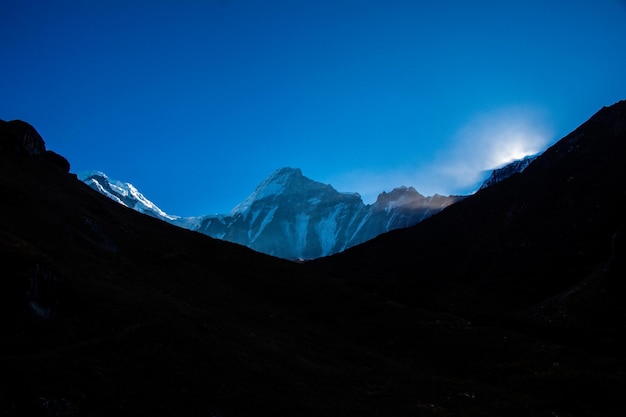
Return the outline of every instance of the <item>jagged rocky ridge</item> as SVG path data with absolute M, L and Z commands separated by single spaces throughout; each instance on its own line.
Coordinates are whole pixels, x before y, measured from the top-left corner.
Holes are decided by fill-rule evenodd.
M 340 252 L 389 231 L 413 225 L 434 214 L 463 197 L 459 196 L 423 196 L 412 187 L 400 187 L 380 194 L 376 202 L 369 205 L 364 204 L 359 194 L 339 192 L 330 185 L 314 181 L 303 175 L 301 170 L 296 168 L 282 168 L 271 174 L 242 202 L 229 213 L 183 218 L 167 214 L 144 196 L 131 184 L 110 179 L 103 172 L 92 172 L 80 175 L 82 180 L 96 190 L 120 203 L 146 214 L 213 237 L 244 245 L 260 252 L 290 260 L 319 258 Z

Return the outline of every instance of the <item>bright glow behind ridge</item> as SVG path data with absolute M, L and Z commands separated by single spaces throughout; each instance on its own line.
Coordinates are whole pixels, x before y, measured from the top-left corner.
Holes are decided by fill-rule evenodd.
M 474 192 L 485 178 L 489 171 L 513 161 L 543 151 L 554 139 L 552 130 L 541 111 L 523 107 L 519 107 L 483 113 L 475 116 L 459 130 L 444 151 L 437 155 L 432 163 L 401 170 L 383 172 L 357 171 L 332 179 L 332 183 L 339 189 L 356 190 L 361 194 L 365 203 L 373 203 L 381 190 L 389 191 L 395 187 L 402 185 L 413 185 L 421 194 L 430 195 L 437 193 L 445 195 L 456 194 L 468 194 Z

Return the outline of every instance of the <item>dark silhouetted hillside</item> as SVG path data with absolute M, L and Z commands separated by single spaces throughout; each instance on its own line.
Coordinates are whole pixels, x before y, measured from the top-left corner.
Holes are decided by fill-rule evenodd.
M 412 228 L 390 233 L 340 255 L 305 264 L 289 262 L 173 226 L 122 206 L 94 191 L 41 152 L 30 152 L 20 143 L 21 133 L 1 127 L 0 141 L 0 415 L 17 416 L 289 416 L 622 416 L 626 410 L 621 397 L 626 388 L 626 362 L 622 347 L 624 243 L 621 216 L 624 199 L 623 176 L 624 102 L 599 112 L 591 120 L 540 157 L 524 171 L 450 207 Z
M 580 127 L 544 152 L 522 172 L 482 190 L 416 226 L 387 234 L 336 257 L 320 260 L 317 265 L 330 274 L 417 306 L 457 313 L 513 318 L 553 333 L 564 332 L 584 344 L 602 344 L 604 348 L 624 347 L 625 318 L 623 260 L 624 208 L 626 204 L 626 175 L 623 168 L 626 155 L 626 101 L 601 110 Z

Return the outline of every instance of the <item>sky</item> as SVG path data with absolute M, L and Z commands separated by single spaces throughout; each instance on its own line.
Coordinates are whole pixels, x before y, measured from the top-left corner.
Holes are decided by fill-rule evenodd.
M 287 166 L 301 169 L 308 178 L 333 185 L 338 191 L 359 192 L 366 203 L 372 203 L 378 193 L 402 185 L 414 187 L 424 195 L 473 193 L 489 170 L 524 155 L 539 152 L 580 125 L 602 107 L 626 98 L 626 0 L 566 1 L 276 0 L 124 1 L 0 0 L 2 59 L 0 66 L 0 120 L 22 119 L 35 126 L 48 148 L 68 158 L 72 172 L 99 170 L 116 179 L 131 183 L 168 214 L 188 216 L 228 212 L 275 170 Z

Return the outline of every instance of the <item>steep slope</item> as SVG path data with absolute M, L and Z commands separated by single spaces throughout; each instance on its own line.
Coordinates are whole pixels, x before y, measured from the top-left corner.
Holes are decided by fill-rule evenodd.
M 318 258 L 342 251 L 390 230 L 415 224 L 460 199 L 456 196 L 444 196 L 424 197 L 412 188 L 398 188 L 389 193 L 383 193 L 373 205 L 365 205 L 358 194 L 337 192 L 332 186 L 314 181 L 304 176 L 300 169 L 284 168 L 274 172 L 256 188 L 254 192 L 227 215 L 208 216 L 192 222 L 199 225 L 193 229 L 210 236 L 241 244 L 270 255 L 293 260 Z
M 329 273 L 416 305 L 468 314 L 515 318 L 529 325 L 555 329 L 585 344 L 595 343 L 604 347 L 624 345 L 625 324 L 623 260 L 626 256 L 624 249 L 624 209 L 626 202 L 626 176 L 622 167 L 626 149 L 626 101 L 601 110 L 580 127 L 547 150 L 522 172 L 485 189 L 411 228 L 389 233 L 335 257 L 312 264 Z
M 104 173 L 100 171 L 92 171 L 88 172 L 78 173 L 79 179 L 95 190 L 121 204 L 137 211 L 165 221 L 174 221 L 179 217 L 167 214 L 151 201 L 149 200 L 131 184 L 129 183 L 111 179 Z
M 481 185 L 479 189 L 486 188 L 499 182 L 517 173 L 521 172 L 529 166 L 539 155 L 538 153 L 537 155 L 533 155 L 527 156 L 522 159 L 514 161 L 500 168 L 495 169 L 491 172 L 489 176 Z
M 330 186 L 313 181 L 303 176 L 299 169 L 284 168 L 275 172 L 259 185 L 251 195 L 225 216 L 209 216 L 204 219 L 197 230 L 203 233 L 247 246 L 264 253 L 289 259 L 317 257 L 322 254 L 337 252 L 347 243 L 364 207 L 359 195 L 339 193 Z

